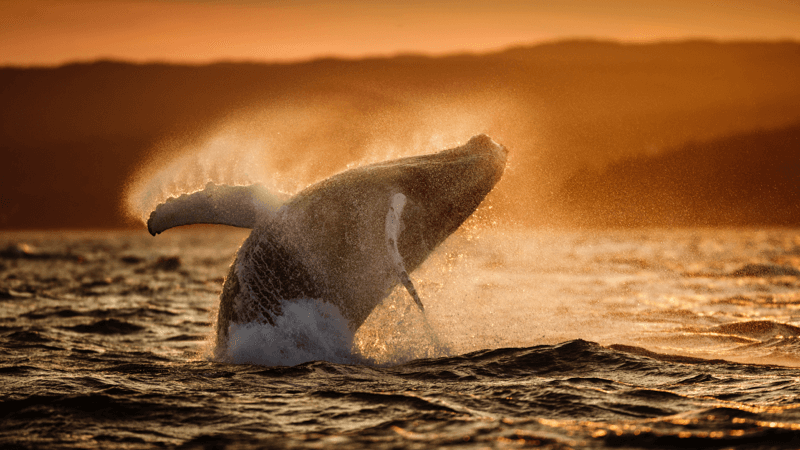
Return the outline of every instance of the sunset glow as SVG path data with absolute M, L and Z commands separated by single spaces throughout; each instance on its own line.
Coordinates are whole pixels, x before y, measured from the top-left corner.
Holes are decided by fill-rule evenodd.
M 262 1 L 179 1 L 13 0 L 0 2 L 0 65 L 49 65 L 98 59 L 202 63 L 221 60 L 285 61 L 330 56 L 354 58 L 412 52 L 436 55 L 455 52 L 478 52 L 568 38 L 595 38 L 637 42 L 694 38 L 729 40 L 767 40 L 800 39 L 800 3 L 783 1 L 746 2 L 676 1 L 659 0 L 644 2 L 617 0 L 599 2 L 580 0 L 553 2 L 498 1 L 382 2 L 355 1 L 339 2 L 304 1 L 292 2 Z
M 0 0 L 0 449 L 303 448 L 666 448 L 800 448 L 800 42 L 800 0 L 241 0 Z

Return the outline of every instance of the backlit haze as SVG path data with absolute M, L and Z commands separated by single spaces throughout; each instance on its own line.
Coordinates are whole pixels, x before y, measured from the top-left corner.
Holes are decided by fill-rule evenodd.
M 354 58 L 410 52 L 439 55 L 456 52 L 483 52 L 517 45 L 571 38 L 593 38 L 640 42 L 691 38 L 780 40 L 800 38 L 800 3 L 789 1 L 707 1 L 665 0 L 647 1 L 617 0 L 606 1 L 572 0 L 553 2 L 504 0 L 498 1 L 352 1 L 334 2 L 310 1 L 99 1 L 3 0 L 0 4 L 0 65 L 49 65 L 106 58 L 140 62 L 204 63 L 221 60 L 282 61 L 331 56 Z

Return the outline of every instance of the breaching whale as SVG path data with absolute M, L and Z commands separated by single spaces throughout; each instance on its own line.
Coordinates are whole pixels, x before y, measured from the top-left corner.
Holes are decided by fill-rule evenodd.
M 462 146 L 427 155 L 408 157 L 347 170 L 308 187 L 281 205 L 261 186 L 219 186 L 210 184 L 203 190 L 167 200 L 153 211 L 147 223 L 149 232 L 155 235 L 175 226 L 201 223 L 222 224 L 253 229 L 237 253 L 223 285 L 217 322 L 217 349 L 225 352 L 230 324 L 260 321 L 274 325 L 275 318 L 282 314 L 281 301 L 304 298 L 324 300 L 334 304 L 346 320 L 351 331 L 355 332 L 398 282 L 402 283 L 421 310 L 423 305 L 409 276 L 445 238 L 455 231 L 475 210 L 500 179 L 506 166 L 507 150 L 485 135 L 477 135 Z

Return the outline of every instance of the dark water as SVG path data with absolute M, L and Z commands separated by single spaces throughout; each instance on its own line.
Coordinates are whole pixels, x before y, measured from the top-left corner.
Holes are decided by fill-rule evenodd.
M 800 448 L 800 370 L 787 366 L 726 362 L 736 356 L 762 362 L 771 354 L 787 365 L 797 365 L 796 304 L 797 274 L 792 271 L 798 233 L 790 229 L 765 235 L 754 232 L 697 232 L 686 242 L 695 259 L 678 258 L 681 267 L 666 264 L 670 252 L 620 261 L 609 259 L 599 267 L 582 265 L 543 270 L 525 260 L 533 243 L 554 257 L 562 250 L 584 256 L 599 265 L 597 253 L 619 255 L 630 244 L 642 249 L 655 242 L 681 254 L 684 242 L 677 233 L 668 241 L 659 233 L 624 237 L 565 234 L 535 238 L 504 253 L 507 259 L 498 261 L 492 241 L 453 240 L 418 275 L 433 329 L 451 350 L 446 356 L 423 358 L 427 338 L 389 329 L 405 322 L 389 318 L 400 309 L 391 298 L 354 341 L 361 363 L 341 364 L 315 360 L 291 366 L 219 363 L 209 357 L 213 313 L 222 278 L 244 233 L 198 229 L 157 238 L 134 232 L 7 233 L 0 238 L 0 446 L 6 448 L 271 448 L 294 447 L 325 448 L 533 447 L 554 448 L 628 447 L 731 448 Z M 523 304 L 512 289 L 480 278 L 490 276 L 536 280 L 542 292 L 560 292 L 582 308 L 552 310 L 563 319 L 538 323 L 552 311 L 537 303 L 537 294 L 525 290 Z M 469 269 L 494 306 L 466 297 L 440 279 L 454 266 L 462 272 Z M 588 275 L 612 279 L 605 269 L 624 277 L 620 288 L 586 281 Z M 438 301 L 462 301 L 462 311 L 446 314 L 435 307 Z M 642 300 L 628 315 L 619 311 L 627 295 Z M 557 271 L 568 289 L 543 282 Z M 475 267 L 452 262 L 459 257 L 483 262 Z M 592 318 L 603 323 L 595 328 L 574 326 Z M 468 311 L 476 311 L 471 329 L 462 322 Z M 581 284 L 596 286 L 597 296 L 587 295 Z M 494 249 L 486 254 L 470 250 L 472 245 Z M 756 301 L 769 295 L 784 302 Z M 718 313 L 709 315 L 708 305 L 718 305 Z M 499 315 L 489 318 L 486 311 L 495 308 Z

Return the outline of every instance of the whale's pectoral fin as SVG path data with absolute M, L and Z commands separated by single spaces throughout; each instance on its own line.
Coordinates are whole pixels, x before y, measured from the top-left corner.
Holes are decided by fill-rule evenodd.
M 196 224 L 220 224 L 246 228 L 253 228 L 257 222 L 263 215 L 273 213 L 279 208 L 282 202 L 279 198 L 261 185 L 237 186 L 215 185 L 209 182 L 204 189 L 194 193 L 174 197 L 157 206 L 150 216 L 147 223 L 148 230 L 153 236 L 170 228 L 183 225 Z
M 424 307 L 410 278 L 405 268 L 404 262 L 398 248 L 398 239 L 402 230 L 402 226 L 401 215 L 407 200 L 405 195 L 398 193 L 391 197 L 385 225 L 387 249 L 390 262 L 396 273 L 400 281 L 405 287 L 420 309 L 424 312 Z

